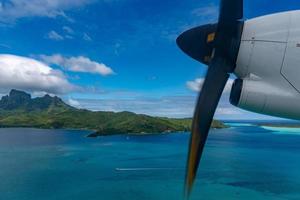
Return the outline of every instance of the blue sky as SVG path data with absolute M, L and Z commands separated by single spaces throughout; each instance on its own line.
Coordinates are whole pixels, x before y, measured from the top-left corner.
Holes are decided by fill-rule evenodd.
M 75 0 L 0 0 L 0 75 L 0 90 L 3 95 L 11 88 L 23 89 L 36 95 L 40 95 L 44 93 L 52 93 L 60 96 L 75 106 L 94 110 L 131 111 L 153 115 L 175 117 L 191 117 L 197 93 L 193 90 L 205 75 L 206 67 L 189 58 L 178 49 L 175 43 L 175 39 L 182 31 L 195 26 L 216 21 L 218 14 L 218 7 L 219 1 L 208 0 Z M 280 1 L 262 0 L 245 0 L 245 18 L 250 18 L 270 13 L 296 9 L 300 9 L 300 2 L 293 0 Z M 224 94 L 217 112 L 217 118 L 226 119 L 241 119 L 266 118 L 266 116 L 253 114 L 231 107 L 228 102 L 229 89 Z

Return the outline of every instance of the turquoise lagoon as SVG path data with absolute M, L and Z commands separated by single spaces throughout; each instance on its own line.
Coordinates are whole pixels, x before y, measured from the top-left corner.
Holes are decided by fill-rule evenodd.
M 147 135 L 141 136 L 130 135 L 89 138 L 85 137 L 89 132 L 83 131 L 27 129 L 20 128 L 0 129 L 0 200 L 71 200 L 148 200 L 183 199 L 183 188 L 187 148 L 189 137 L 189 133 Z M 266 129 L 259 127 L 240 124 L 231 128 L 211 131 L 191 199 L 216 200 L 224 199 L 233 200 L 267 200 L 300 199 L 300 135 L 291 129 Z

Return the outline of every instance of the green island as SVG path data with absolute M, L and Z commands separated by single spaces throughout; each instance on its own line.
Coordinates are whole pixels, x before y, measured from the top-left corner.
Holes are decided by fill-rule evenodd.
M 94 132 L 89 135 L 89 137 L 94 137 L 106 135 L 121 134 L 135 134 L 162 133 L 188 131 L 191 129 L 191 118 L 180 119 L 176 119 L 160 117 L 154 117 L 146 115 L 129 112 L 116 112 L 92 111 L 85 109 L 78 109 L 67 104 L 60 98 L 56 96 L 53 97 L 48 94 L 42 97 L 31 98 L 31 95 L 23 91 L 15 90 L 14 89 L 10 91 L 9 95 L 3 96 L 0 102 L 0 127 L 26 127 L 52 129 L 71 129 L 90 130 Z M 212 128 L 225 128 L 228 127 L 219 121 L 214 120 L 212 124 Z

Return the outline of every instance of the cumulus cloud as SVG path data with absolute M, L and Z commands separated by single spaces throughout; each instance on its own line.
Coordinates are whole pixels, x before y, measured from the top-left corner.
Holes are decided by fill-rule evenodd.
M 92 41 L 92 38 L 86 33 L 83 34 L 83 39 L 86 41 Z
M 79 101 L 78 101 L 74 99 L 70 98 L 69 100 L 68 98 L 68 102 L 71 106 L 76 107 L 80 107 L 80 105 Z
M 36 60 L 30 58 L 13 55 L 5 54 L 0 54 L 0 89 L 5 92 L 13 88 L 23 90 L 34 92 L 43 92 L 55 94 L 63 94 L 75 90 L 77 86 L 75 86 L 68 82 L 68 81 L 62 72 L 58 70 L 55 70 L 43 63 Z
M 77 72 L 82 72 L 98 74 L 105 75 L 110 75 L 114 73 L 112 69 L 104 64 L 93 61 L 86 57 L 83 56 L 73 57 L 66 58 L 59 54 L 56 54 L 51 56 L 44 55 L 40 55 L 40 58 L 45 62 L 49 64 L 54 64 L 63 67 L 67 70 Z
M 67 17 L 64 11 L 74 8 L 83 6 L 89 4 L 95 0 L 29 0 L 7 0 L 0 2 L 0 16 L 1 20 L 7 22 L 14 21 L 21 18 L 28 17 L 36 17 L 34 16 L 43 17 L 49 17 L 53 18 L 59 16 Z
M 217 116 L 221 116 L 228 115 L 228 116 L 235 115 L 240 115 L 242 114 L 241 110 L 238 109 L 233 107 L 234 106 L 230 106 L 228 107 L 221 107 L 217 108 L 216 113 Z
M 195 9 L 190 13 L 195 16 L 208 21 L 209 22 L 213 22 L 217 20 L 219 12 L 219 7 L 218 5 L 210 4 L 209 5 L 200 7 Z
M 64 32 L 68 33 L 69 34 L 74 34 L 74 30 L 71 28 L 67 26 L 63 26 L 63 28 L 62 28 Z
M 263 119 L 266 117 L 265 116 L 249 112 L 238 108 L 231 105 L 229 101 L 229 97 L 232 86 L 232 85 L 234 81 L 233 79 L 229 79 L 224 89 L 223 95 L 222 95 L 220 100 L 214 117 L 218 119 Z M 201 92 L 202 87 L 204 82 L 204 78 L 198 78 L 192 81 L 188 81 L 186 84 L 187 88 L 193 91 L 198 93 Z M 195 103 L 197 98 L 195 97 L 190 97 L 195 99 L 194 104 L 190 102 L 186 102 L 186 108 L 188 108 L 194 110 Z
M 62 33 L 58 33 L 57 31 L 52 30 L 46 34 L 46 38 L 53 40 L 59 41 L 67 39 L 74 39 L 75 31 L 71 28 L 67 26 L 63 26 L 61 32 Z
M 188 81 L 186 84 L 187 88 L 191 90 L 196 92 L 200 92 L 203 85 L 205 79 L 203 78 L 198 78 L 192 81 Z M 225 87 L 224 92 L 228 93 L 229 92 L 231 91 L 231 88 L 234 81 L 233 79 L 229 79 Z
M 47 38 L 53 40 L 59 41 L 64 40 L 64 37 L 63 36 L 59 34 L 55 31 L 51 30 L 53 31 L 51 31 L 47 34 Z
M 114 112 L 129 111 L 134 112 L 140 114 L 145 114 L 153 116 L 170 117 L 175 118 L 179 118 L 192 117 L 193 115 L 197 98 L 196 96 L 165 96 L 154 98 L 144 97 L 140 97 L 139 96 L 132 98 L 110 98 L 88 99 L 75 99 L 80 104 L 80 108 L 83 108 L 95 111 L 116 111 Z M 221 119 L 247 119 L 250 114 L 253 117 L 259 117 L 259 115 L 254 114 L 244 111 L 232 106 L 228 101 L 228 97 L 223 97 L 220 102 L 214 118 Z
M 82 108 L 89 109 L 95 111 L 115 111 L 113 112 L 129 111 L 134 112 L 140 114 L 145 114 L 154 116 L 175 117 L 181 118 L 182 117 L 191 117 L 193 113 L 196 98 L 191 96 L 163 96 L 165 97 L 155 98 L 140 97 L 130 98 L 110 98 L 88 99 L 76 99 L 80 104 Z

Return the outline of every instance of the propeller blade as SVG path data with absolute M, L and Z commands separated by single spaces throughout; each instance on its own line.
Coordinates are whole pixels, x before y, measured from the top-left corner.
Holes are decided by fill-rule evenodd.
M 218 24 L 210 24 L 191 29 L 185 32 L 178 37 L 177 42 L 178 46 L 187 54 L 191 57 L 209 66 L 205 81 L 197 103 L 194 115 L 192 127 L 187 165 L 185 188 L 186 196 L 188 197 L 191 191 L 196 175 L 204 147 L 215 111 L 229 76 L 234 70 L 238 53 L 244 24 L 241 20 L 243 17 L 243 0 L 221 0 L 219 19 Z
M 243 0 L 221 0 L 220 10 L 219 19 L 219 27 L 224 27 L 223 25 L 227 26 L 230 25 L 234 24 L 237 20 L 239 20 L 243 18 Z
M 208 134 L 213 118 L 215 112 L 219 101 L 229 76 L 224 65 L 227 62 L 221 58 L 214 58 L 208 70 L 205 81 L 200 94 L 196 107 L 193 120 L 191 137 L 190 140 L 189 152 L 187 164 L 186 178 L 185 187 L 185 191 L 186 197 L 189 197 L 196 175 L 199 164 L 204 147 Z

